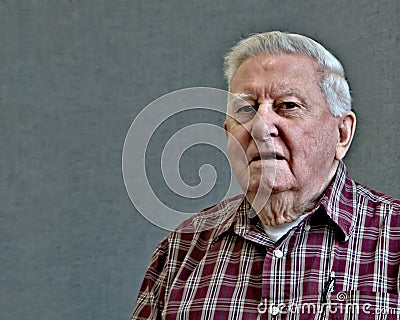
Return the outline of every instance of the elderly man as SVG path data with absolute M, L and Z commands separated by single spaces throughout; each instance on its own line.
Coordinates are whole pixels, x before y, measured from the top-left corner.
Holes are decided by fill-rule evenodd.
M 229 199 L 203 211 L 186 221 L 159 244 L 143 281 L 132 319 L 395 319 L 400 316 L 399 303 L 400 221 L 399 216 L 400 202 L 354 182 L 349 175 L 342 160 L 349 148 L 355 131 L 356 118 L 351 109 L 351 99 L 343 68 L 339 61 L 321 45 L 302 35 L 273 32 L 253 35 L 239 42 L 226 57 L 226 75 L 231 94 L 225 124 L 228 140 L 228 155 L 234 172 L 245 195 Z M 223 217 L 211 227 L 216 216 Z

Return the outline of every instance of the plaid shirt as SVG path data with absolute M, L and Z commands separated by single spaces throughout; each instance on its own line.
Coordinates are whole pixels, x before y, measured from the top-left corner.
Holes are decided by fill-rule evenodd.
M 156 249 L 145 277 L 138 297 L 132 319 L 352 319 L 400 319 L 399 287 L 400 283 L 399 263 L 400 259 L 400 201 L 375 192 L 354 182 L 348 174 L 344 164 L 340 162 L 336 175 L 313 211 L 298 225 L 277 242 L 273 242 L 265 233 L 257 217 L 249 218 L 250 206 L 242 195 L 222 202 L 192 217 L 164 239 Z M 216 227 L 209 228 L 207 224 L 212 225 L 219 216 L 220 221 Z

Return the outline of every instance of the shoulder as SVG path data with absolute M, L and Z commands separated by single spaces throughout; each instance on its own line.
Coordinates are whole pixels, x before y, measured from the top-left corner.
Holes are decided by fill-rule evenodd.
M 213 231 L 217 232 L 219 229 L 231 224 L 234 220 L 236 216 L 236 213 L 244 198 L 244 195 L 240 195 L 227 199 L 225 199 L 218 203 L 206 208 L 182 222 L 172 233 L 186 233 L 193 234 L 206 231 Z
M 185 220 L 164 238 L 157 248 L 157 251 L 166 254 L 172 250 L 187 251 L 192 247 L 197 245 L 206 246 L 222 233 L 229 229 L 237 217 L 237 211 L 244 199 L 244 195 L 239 195 L 232 198 L 222 200 L 222 201 L 209 207 L 204 209 Z
M 211 241 L 225 231 L 228 230 L 237 218 L 237 213 L 240 206 L 243 203 L 244 195 L 238 195 L 229 199 L 225 199 L 216 204 L 204 209 L 185 220 L 164 238 L 159 244 L 156 251 L 161 252 L 165 254 L 169 251 L 171 246 L 189 249 L 195 242 L 200 240 L 205 241 Z
M 203 210 L 184 221 L 173 231 L 166 236 L 158 245 L 153 255 L 152 264 L 158 268 L 167 268 L 169 273 L 177 272 L 181 264 L 190 252 L 196 252 L 196 258 L 201 257 L 215 238 L 230 228 L 237 217 L 237 211 L 243 201 L 244 196 L 240 195 L 229 199 L 224 200 L 210 207 Z
M 371 232 L 374 230 L 381 230 L 382 235 L 387 233 L 387 237 L 399 240 L 400 238 L 400 200 L 372 189 L 361 184 L 355 182 L 356 196 L 356 204 L 355 209 L 358 219 L 361 219 L 366 227 L 371 227 Z
M 387 195 L 377 191 L 359 183 L 355 182 L 356 194 L 359 201 L 368 202 L 372 207 L 382 206 L 393 209 L 398 212 L 400 209 L 400 200 Z

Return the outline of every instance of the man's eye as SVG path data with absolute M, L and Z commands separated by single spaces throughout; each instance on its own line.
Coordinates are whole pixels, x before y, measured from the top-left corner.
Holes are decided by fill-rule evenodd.
M 257 112 L 258 106 L 258 105 L 253 106 L 251 105 L 246 105 L 237 108 L 234 115 L 232 116 L 234 117 L 236 121 L 243 124 L 253 119 L 253 118 Z
M 285 110 L 289 110 L 294 109 L 298 107 L 298 104 L 297 104 L 293 102 L 283 102 L 285 103 L 280 103 L 278 106 L 278 108 Z
M 256 107 L 249 105 L 248 105 L 238 108 L 237 112 L 240 113 L 256 113 Z

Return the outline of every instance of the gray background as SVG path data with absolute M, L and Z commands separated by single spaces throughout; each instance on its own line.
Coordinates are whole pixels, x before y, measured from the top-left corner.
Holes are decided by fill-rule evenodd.
M 358 129 L 355 141 L 346 161 L 354 179 L 396 197 L 400 196 L 398 159 L 399 155 L 398 105 L 400 80 L 399 1 L 351 0 L 271 1 L 129 1 L 93 0 L 11 1 L 1 0 L 0 5 L 1 48 L 0 53 L 0 169 L 0 238 L 1 244 L 0 267 L 0 319 L 128 319 L 153 248 L 167 233 L 152 225 L 136 212 L 124 188 L 121 170 L 121 156 L 124 138 L 136 114 L 150 102 L 164 94 L 177 89 L 195 86 L 225 87 L 221 69 L 224 52 L 238 40 L 249 33 L 277 29 L 302 33 L 316 38 L 332 50 L 344 63 L 353 93 L 355 110 L 358 114 Z

